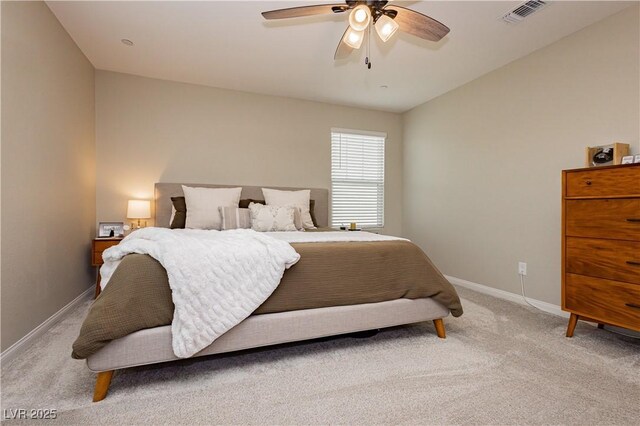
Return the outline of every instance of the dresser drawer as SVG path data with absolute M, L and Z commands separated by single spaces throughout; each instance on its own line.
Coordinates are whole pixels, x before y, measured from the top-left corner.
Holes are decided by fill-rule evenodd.
M 598 170 L 598 169 L 569 172 L 566 175 L 566 197 L 601 197 L 624 196 L 640 196 L 640 168 L 633 166 Z
M 640 286 L 573 274 L 566 274 L 565 283 L 565 308 L 579 315 L 583 315 L 590 318 L 623 327 L 640 330 Z
M 569 237 L 566 241 L 566 271 L 570 273 L 621 281 L 640 285 L 640 242 L 582 238 L 573 238 Z
M 101 252 L 112 246 L 116 245 L 122 240 L 98 240 L 94 241 L 93 251 L 96 252 Z
M 565 215 L 567 236 L 617 239 L 635 241 L 640 241 L 640 199 L 595 199 L 593 200 L 565 200 L 566 208 Z

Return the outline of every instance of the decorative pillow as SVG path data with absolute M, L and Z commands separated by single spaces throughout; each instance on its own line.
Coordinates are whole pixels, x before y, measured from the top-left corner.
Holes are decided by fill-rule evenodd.
M 271 206 L 295 206 L 301 208 L 302 222 L 304 229 L 311 229 L 315 228 L 313 221 L 310 214 L 310 190 L 290 191 L 284 191 L 266 188 L 262 188 L 262 191 L 265 198 L 266 205 Z
M 303 231 L 304 229 L 302 221 L 301 209 L 295 206 L 290 207 L 295 207 L 294 218 L 294 223 L 297 229 L 298 230 Z M 246 199 L 241 199 L 239 203 L 239 208 L 248 208 L 250 203 L 254 203 L 264 205 L 266 201 L 262 200 Z M 310 204 L 313 206 L 313 199 Z
M 221 230 L 238 229 L 246 229 L 251 228 L 251 219 L 250 212 L 248 208 L 227 207 L 219 207 L 219 211 L 221 215 Z
M 171 197 L 172 203 L 172 213 L 170 221 L 170 229 L 181 229 L 185 228 L 186 217 L 187 213 L 185 197 L 182 196 L 178 197 Z M 259 204 L 265 204 L 265 200 L 244 199 L 239 200 L 239 208 L 243 209 L 247 209 L 250 203 L 253 202 Z M 303 228 L 301 220 L 301 211 L 299 208 L 296 213 L 295 222 L 297 229 L 302 230 Z M 318 226 L 314 214 L 315 200 L 311 199 L 310 202 L 310 213 L 314 226 Z
M 245 199 L 241 199 L 239 203 L 239 207 L 242 208 L 248 208 L 249 204 L 252 202 L 259 204 L 265 204 L 265 201 L 263 200 Z M 315 200 L 311 199 L 310 202 L 309 208 L 310 214 L 314 227 L 317 227 L 317 221 L 315 217 L 314 211 L 315 205 Z M 302 229 L 302 227 L 298 227 L 298 229 Z M 295 223 L 298 224 L 298 222 Z
M 173 229 L 181 228 L 185 228 L 186 217 L 187 215 L 187 210 L 185 201 L 185 197 L 171 197 L 172 204 L 172 215 L 170 221 L 170 228 Z
M 249 208 L 251 219 L 251 229 L 261 232 L 280 231 L 297 231 L 294 221 L 296 208 L 289 206 L 280 207 L 264 205 L 255 203 L 250 203 Z
M 219 211 L 219 207 L 238 207 L 242 188 L 213 188 L 189 187 L 183 185 L 187 213 L 186 215 L 185 228 L 198 229 L 211 229 L 220 230 L 221 226 L 221 216 Z
M 294 207 L 294 224 L 297 230 L 302 231 L 304 231 L 304 226 L 303 226 L 301 209 L 298 207 Z

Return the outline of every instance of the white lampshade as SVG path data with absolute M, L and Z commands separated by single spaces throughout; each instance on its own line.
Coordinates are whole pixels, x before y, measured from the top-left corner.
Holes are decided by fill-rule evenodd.
M 381 15 L 378 19 L 375 25 L 376 31 L 383 42 L 385 42 L 389 40 L 397 30 L 399 27 L 398 23 L 391 18 L 385 15 Z
M 361 4 L 353 9 L 349 16 L 349 23 L 351 28 L 356 31 L 363 31 L 368 26 L 371 16 L 371 12 L 368 6 Z
M 344 36 L 343 41 L 349 46 L 355 49 L 359 49 L 361 45 L 364 38 L 364 31 L 355 31 L 353 28 L 349 27 Z
M 134 219 L 147 219 L 151 217 L 150 206 L 150 200 L 128 200 L 127 218 Z

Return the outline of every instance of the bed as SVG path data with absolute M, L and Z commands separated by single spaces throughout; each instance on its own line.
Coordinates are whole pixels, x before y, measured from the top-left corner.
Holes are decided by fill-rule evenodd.
M 300 262 L 285 273 L 275 291 L 254 313 L 192 357 L 197 357 L 285 343 L 433 320 L 437 337 L 445 338 L 444 318 L 451 313 L 455 316 L 463 314 L 460 301 L 454 289 L 420 249 L 408 241 L 360 242 L 333 242 L 291 244 L 300 255 Z M 166 272 L 158 262 L 148 256 L 137 254 L 124 258 L 110 283 L 93 304 L 74 345 L 73 358 L 86 359 L 87 367 L 98 375 L 92 400 L 99 401 L 106 397 L 114 371 L 135 366 L 178 360 L 172 348 L 171 316 L 173 307 Z M 155 227 L 168 227 L 172 210 L 171 196 L 182 196 L 182 184 L 156 183 L 155 188 Z M 319 229 L 328 226 L 328 190 L 311 188 L 311 198 L 315 204 L 314 213 Z M 243 186 L 242 199 L 262 199 L 261 187 Z M 184 184 L 195 187 L 230 187 L 223 185 Z M 300 188 L 275 188 L 289 190 Z

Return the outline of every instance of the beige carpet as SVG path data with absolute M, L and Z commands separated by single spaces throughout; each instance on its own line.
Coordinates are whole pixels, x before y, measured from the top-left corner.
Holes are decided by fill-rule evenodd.
M 466 313 L 461 319 L 446 318 L 448 339 L 437 340 L 431 322 L 386 330 L 369 339 L 337 338 L 170 364 L 144 367 L 116 372 L 106 401 L 91 403 L 94 378 L 83 362 L 70 359 L 70 349 L 88 304 L 79 309 L 28 350 L 23 357 L 2 366 L 2 409 L 31 408 L 57 408 L 58 421 L 40 421 L 40 424 L 214 424 L 329 424 L 638 424 L 640 417 L 640 341 L 580 324 L 573 339 L 563 338 L 566 320 L 518 305 L 460 288 Z

